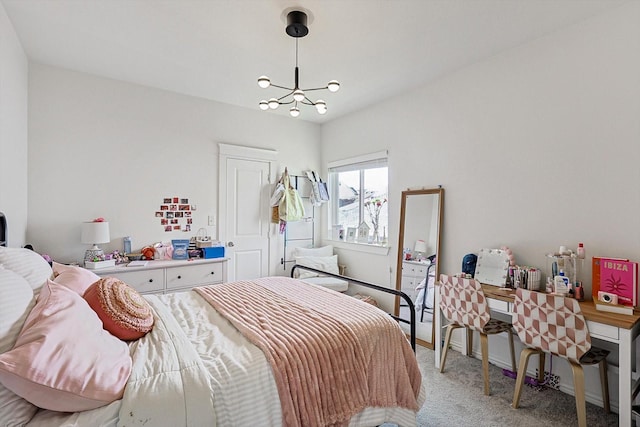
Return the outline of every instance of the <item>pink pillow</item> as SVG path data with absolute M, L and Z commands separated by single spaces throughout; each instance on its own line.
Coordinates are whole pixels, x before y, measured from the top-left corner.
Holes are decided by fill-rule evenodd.
M 0 381 L 4 386 L 38 407 L 57 411 L 74 412 L 92 409 L 108 404 L 122 397 L 125 386 L 131 372 L 132 363 L 127 345 L 104 330 L 99 319 L 83 298 L 73 291 L 52 281 L 47 281 L 38 297 L 38 301 L 28 317 L 13 349 L 0 355 Z
M 91 285 L 84 295 L 88 303 L 102 321 L 105 329 L 118 338 L 125 340 L 132 340 L 139 339 L 152 329 L 154 322 L 152 309 L 146 300 L 133 288 L 116 278 L 110 277 L 105 277 Z
M 91 271 L 78 266 L 73 266 L 61 264 L 53 262 L 54 277 L 53 281 L 59 284 L 61 284 L 73 290 L 77 293 L 82 296 L 90 285 L 100 279 L 100 277 Z

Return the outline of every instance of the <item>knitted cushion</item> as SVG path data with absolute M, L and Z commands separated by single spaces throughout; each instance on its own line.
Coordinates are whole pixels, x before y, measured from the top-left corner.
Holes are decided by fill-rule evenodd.
M 133 288 L 118 279 L 110 277 L 104 277 L 92 284 L 85 293 L 84 297 L 103 323 L 105 329 L 118 338 L 125 340 L 134 340 L 143 336 L 152 329 L 154 322 L 152 310 L 147 301 Z

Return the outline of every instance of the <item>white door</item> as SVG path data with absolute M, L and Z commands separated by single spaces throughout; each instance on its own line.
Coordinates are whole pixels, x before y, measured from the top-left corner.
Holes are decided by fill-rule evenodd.
M 228 267 L 228 281 L 252 279 L 269 275 L 269 251 L 270 209 L 269 202 L 271 186 L 271 177 L 274 166 L 271 157 L 275 158 L 275 151 L 265 150 L 220 144 L 220 168 L 219 195 L 220 239 L 226 244 L 225 256 L 229 258 Z

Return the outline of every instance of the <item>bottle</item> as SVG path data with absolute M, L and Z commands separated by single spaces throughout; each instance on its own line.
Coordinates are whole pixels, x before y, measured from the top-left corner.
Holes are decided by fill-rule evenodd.
M 580 259 L 584 259 L 585 257 L 585 251 L 583 243 L 579 243 L 578 245 L 577 252 L 577 258 Z
M 569 278 L 564 275 L 564 271 L 561 269 L 557 276 L 554 277 L 554 293 L 562 295 L 567 295 L 569 292 Z
M 554 291 L 554 282 L 552 278 L 551 277 L 547 277 L 547 281 L 545 290 L 547 294 L 548 293 L 553 293 Z
M 123 239 L 123 250 L 125 255 L 131 253 L 131 237 L 129 236 L 125 236 Z

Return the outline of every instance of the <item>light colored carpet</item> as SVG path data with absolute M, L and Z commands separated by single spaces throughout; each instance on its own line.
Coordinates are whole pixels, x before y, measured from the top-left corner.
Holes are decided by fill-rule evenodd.
M 440 373 L 434 366 L 434 351 L 418 346 L 417 355 L 426 389 L 426 400 L 417 417 L 418 425 L 422 427 L 443 427 L 468 425 L 477 426 L 507 426 L 530 427 L 552 426 L 564 427 L 577 425 L 577 420 L 574 397 L 557 390 L 547 389 L 537 391 L 527 386 L 523 389 L 519 409 L 511 408 L 515 384 L 515 380 L 503 375 L 501 368 L 490 364 L 490 374 L 491 396 L 483 395 L 482 369 L 480 360 L 464 356 L 460 352 L 449 350 L 444 373 Z M 618 426 L 618 416 L 614 413 L 608 414 L 600 407 L 587 403 L 587 426 Z

